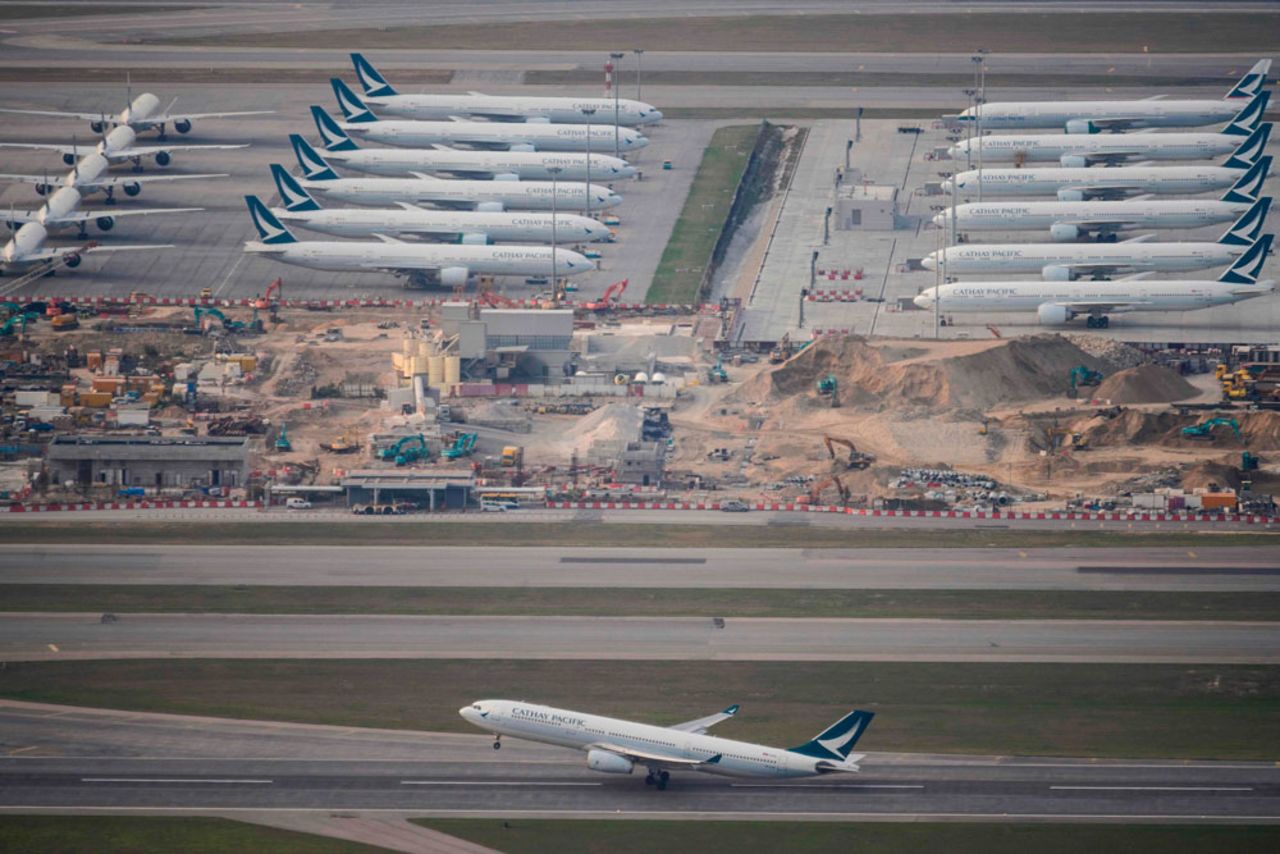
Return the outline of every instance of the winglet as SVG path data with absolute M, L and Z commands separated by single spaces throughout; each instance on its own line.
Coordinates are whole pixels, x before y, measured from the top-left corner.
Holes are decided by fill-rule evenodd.
M 723 714 L 731 716 L 736 715 L 740 708 L 740 704 L 733 704 L 723 710 Z
M 368 108 L 364 101 L 349 88 L 345 82 L 338 78 L 331 78 L 331 84 L 339 106 L 346 120 L 351 123 L 367 123 L 377 121 L 377 119 Z
M 323 157 L 299 134 L 290 134 L 289 138 L 298 162 L 306 179 L 316 181 L 338 180 L 338 176 Z
M 320 106 L 312 105 L 310 109 L 319 134 L 327 151 L 345 151 L 356 150 L 358 146 L 342 128 Z
M 396 91 L 363 54 L 353 51 L 350 56 L 358 79 L 365 95 L 377 97 L 383 96 L 396 95 Z

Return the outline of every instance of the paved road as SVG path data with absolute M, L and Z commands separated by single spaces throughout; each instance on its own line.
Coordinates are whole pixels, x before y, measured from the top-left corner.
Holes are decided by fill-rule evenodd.
M 0 552 L 0 583 L 147 584 L 234 584 L 363 586 L 840 588 L 1280 591 L 1280 558 L 1273 547 L 993 549 L 902 548 L 794 549 L 633 549 L 587 548 L 214 546 L 130 545 L 10 545 Z
M 0 811 L 121 809 L 166 811 L 179 809 L 412 811 L 416 814 L 484 814 L 510 816 L 533 810 L 545 815 L 750 815 L 757 819 L 812 817 L 962 816 L 1008 820 L 1009 816 L 1090 818 L 1143 817 L 1144 822 L 1176 820 L 1276 822 L 1280 814 L 1280 769 L 1269 763 L 1114 761 L 870 753 L 857 776 L 781 782 L 724 779 L 677 773 L 665 794 L 644 786 L 639 777 L 593 775 L 573 752 L 508 740 L 500 752 L 491 751 L 487 737 L 216 720 L 0 702 L 0 742 L 10 755 L 0 759 Z
M 555 659 L 666 660 L 1052 662 L 1280 664 L 1280 623 L 1051 620 L 1001 621 L 904 619 L 730 618 L 719 628 L 708 618 L 522 617 L 118 614 L 118 622 L 102 623 L 99 614 L 0 613 L 0 658 L 11 661 L 120 659 L 125 658 Z

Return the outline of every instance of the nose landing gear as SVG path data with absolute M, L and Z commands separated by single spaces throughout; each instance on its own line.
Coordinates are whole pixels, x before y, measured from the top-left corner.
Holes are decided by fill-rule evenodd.
M 495 751 L 501 749 L 501 745 L 500 740 L 501 736 L 497 735 L 493 744 L 493 748 Z

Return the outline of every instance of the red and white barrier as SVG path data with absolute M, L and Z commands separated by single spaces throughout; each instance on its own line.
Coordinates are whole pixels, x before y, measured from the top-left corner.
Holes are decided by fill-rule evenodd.
M 144 500 L 101 502 L 84 502 L 21 504 L 14 504 L 4 508 L 0 512 L 19 513 L 75 512 L 112 510 L 161 509 L 246 509 L 263 507 L 261 501 L 208 500 Z

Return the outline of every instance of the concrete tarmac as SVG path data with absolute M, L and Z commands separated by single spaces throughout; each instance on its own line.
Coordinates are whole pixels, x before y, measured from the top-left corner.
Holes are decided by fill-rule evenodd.
M 152 614 L 117 614 L 112 622 L 103 622 L 99 613 L 0 613 L 0 659 L 12 661 L 94 660 L 137 658 L 536 659 L 589 660 L 1058 662 L 1280 664 L 1280 623 L 1141 621 L 731 618 L 718 625 L 709 618 Z
M 641 777 L 592 774 L 578 753 L 549 746 L 511 740 L 493 752 L 487 736 L 369 730 L 107 711 L 0 701 L 0 738 L 9 755 L 0 759 L 0 811 L 90 812 L 95 811 L 170 812 L 243 810 L 249 814 L 293 810 L 411 811 L 416 815 L 512 815 L 706 818 L 713 816 L 760 819 L 929 817 L 1005 820 L 1028 819 L 1276 822 L 1280 817 L 1280 768 L 1268 763 L 1144 761 L 868 753 L 861 773 L 787 782 L 674 773 L 670 790 L 660 793 L 643 785 Z

